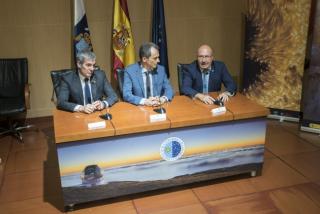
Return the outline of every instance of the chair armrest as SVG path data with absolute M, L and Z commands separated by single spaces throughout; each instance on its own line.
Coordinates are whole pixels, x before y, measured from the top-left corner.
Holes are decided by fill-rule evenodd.
M 24 92 L 25 98 L 25 105 L 27 109 L 30 109 L 30 88 L 31 84 L 25 84 Z

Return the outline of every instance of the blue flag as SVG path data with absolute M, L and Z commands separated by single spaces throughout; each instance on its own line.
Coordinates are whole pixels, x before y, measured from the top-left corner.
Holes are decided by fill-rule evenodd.
M 73 33 L 74 49 L 74 55 L 75 57 L 78 52 L 85 50 L 89 50 L 93 51 L 92 43 L 91 42 L 90 33 L 85 12 L 83 0 L 74 0 L 74 29 Z
M 160 59 L 160 64 L 164 66 L 166 70 L 168 78 L 169 78 L 169 68 L 168 63 L 167 48 L 166 33 L 165 20 L 164 11 L 163 0 L 153 0 L 153 11 L 152 32 L 152 42 L 158 45 L 160 50 L 159 49 Z

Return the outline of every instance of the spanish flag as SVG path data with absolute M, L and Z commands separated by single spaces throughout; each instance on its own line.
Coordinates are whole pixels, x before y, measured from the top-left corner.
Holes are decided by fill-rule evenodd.
M 113 27 L 112 34 L 113 56 L 113 70 L 115 79 L 117 79 L 117 75 L 116 70 L 118 68 L 123 68 L 131 64 L 135 63 L 135 53 L 133 37 L 131 29 L 129 14 L 126 0 L 114 0 L 114 8 Z

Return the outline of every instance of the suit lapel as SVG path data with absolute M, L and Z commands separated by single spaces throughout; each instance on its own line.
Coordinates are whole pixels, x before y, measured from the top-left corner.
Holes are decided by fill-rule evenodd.
M 79 104 L 80 102 L 82 106 L 84 102 L 83 93 L 83 89 L 81 83 L 80 78 L 78 73 L 77 72 L 74 76 L 75 80 L 73 81 L 75 85 L 74 86 L 74 87 L 79 94 L 80 101 Z M 80 92 L 82 93 L 79 93 Z
M 94 75 L 90 81 L 91 85 L 91 88 L 92 100 L 93 98 L 92 102 L 93 102 L 99 99 L 98 97 L 97 99 L 97 91 L 96 78 Z
M 159 92 L 158 94 L 157 83 L 156 85 L 158 78 L 158 74 L 157 70 L 155 70 L 151 72 L 152 76 L 151 74 L 152 78 L 153 94 L 154 98 L 156 96 L 160 96 Z
M 208 89 L 209 93 L 211 91 L 213 91 L 213 84 L 214 74 L 214 70 L 211 70 L 210 72 L 208 85 Z
M 214 64 L 213 62 L 211 65 L 210 75 L 209 76 L 208 88 L 209 92 L 212 91 L 214 91 L 214 84 L 213 86 L 214 80 L 214 75 L 216 74 Z
M 139 68 L 136 73 L 137 78 L 139 86 L 140 86 L 143 97 L 144 97 L 145 92 L 143 79 L 142 75 L 142 71 L 140 65 Z
M 201 72 L 200 67 L 196 75 L 199 77 L 197 77 L 200 81 L 200 91 L 203 92 L 203 86 L 202 71 Z

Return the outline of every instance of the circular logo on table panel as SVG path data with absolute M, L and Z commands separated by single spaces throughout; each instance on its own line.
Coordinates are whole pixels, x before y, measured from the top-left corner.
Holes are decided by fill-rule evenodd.
M 174 161 L 178 159 L 183 156 L 185 145 L 184 147 L 184 143 L 180 138 L 174 137 L 170 137 L 163 142 L 160 147 L 160 154 L 163 159 L 167 161 Z

